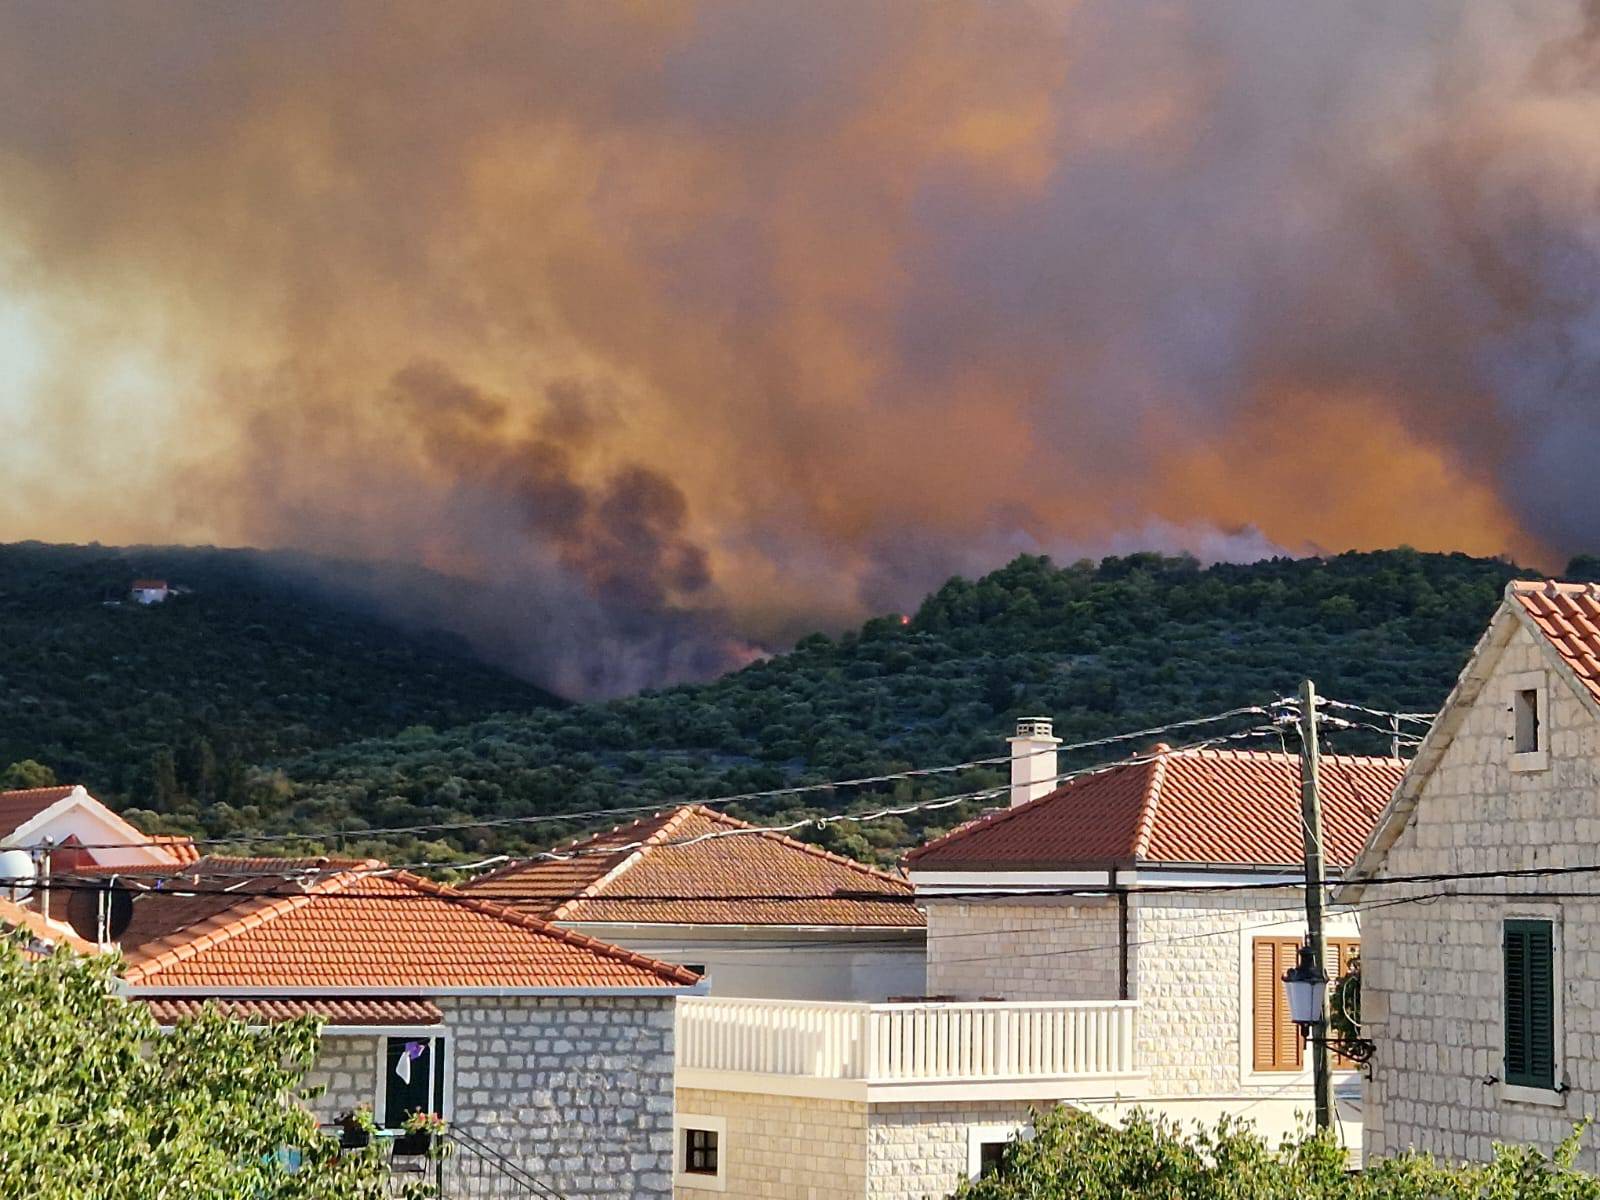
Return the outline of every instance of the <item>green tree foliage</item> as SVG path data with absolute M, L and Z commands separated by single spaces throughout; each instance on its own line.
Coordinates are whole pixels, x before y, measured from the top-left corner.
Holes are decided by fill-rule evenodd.
M 239 803 L 242 768 L 362 738 L 389 735 L 414 724 L 454 725 L 508 710 L 527 712 L 554 701 L 550 694 L 480 661 L 460 641 L 401 629 L 319 582 L 304 559 L 258 552 L 192 548 L 116 548 L 25 543 L 0 548 L 0 763 L 27 757 L 49 765 L 62 780 L 87 783 L 97 794 L 124 803 L 151 803 L 163 750 L 172 756 L 177 771 L 157 807 L 177 813 L 193 811 L 217 798 Z M 185 590 L 149 608 L 125 601 L 128 584 L 140 576 L 163 577 Z M 231 798 L 220 792 L 230 772 L 235 791 Z M 394 589 L 403 596 L 409 580 L 401 576 Z
M 0 637 L 19 659 L 0 661 L 0 756 L 37 758 L 155 830 L 228 838 L 254 832 L 303 832 L 293 850 L 372 854 L 403 860 L 527 851 L 585 831 L 600 821 L 470 826 L 470 822 L 699 799 L 997 756 L 1016 715 L 1050 714 L 1069 743 L 1272 699 L 1311 674 L 1325 695 L 1377 706 L 1430 711 L 1441 702 L 1509 579 L 1525 573 L 1503 561 L 1402 550 L 1202 568 L 1192 559 L 1143 554 L 1063 566 L 1025 556 L 979 580 L 952 579 L 927 598 L 908 622 L 882 617 L 835 637 L 812 634 L 786 652 L 709 683 L 652 691 L 608 703 L 548 708 L 535 691 L 393 630 L 285 592 L 255 560 L 173 558 L 134 565 L 133 552 L 0 547 Z M 945 776 L 733 806 L 733 814 L 767 821 L 909 802 L 992 786 L 1004 780 L 1004 763 Z M 805 836 L 880 862 L 973 814 L 971 805 Z M 198 580 L 196 592 L 144 611 L 98 603 L 135 573 Z M 1330 751 L 1373 752 L 1387 748 L 1382 734 L 1337 729 L 1328 733 Z M 1093 764 L 1138 748 L 1129 744 L 1065 757 L 1063 770 Z M 468 828 L 363 836 L 363 828 L 468 823 Z
M 1120 1127 L 1108 1125 L 1085 1113 L 1063 1107 L 1037 1115 L 1035 1137 L 1013 1141 L 996 1171 L 958 1187 L 953 1200 L 1241 1200 L 1511 1200 L 1600 1200 L 1600 1179 L 1574 1169 L 1581 1129 L 1548 1157 L 1529 1147 L 1497 1147 L 1494 1161 L 1486 1164 L 1441 1165 L 1425 1155 L 1412 1154 L 1368 1164 L 1362 1173 L 1348 1173 L 1344 1152 L 1329 1134 L 1307 1134 L 1271 1148 L 1245 1123 L 1225 1121 L 1186 1138 L 1176 1123 L 1135 1113 Z
M 12 790 L 41 788 L 55 786 L 58 782 L 56 775 L 49 767 L 31 759 L 24 759 L 12 764 L 0 773 L 0 790 Z
M 5 1194 L 43 1200 L 149 1200 L 178 1195 L 220 1200 L 310 1200 L 324 1197 L 375 1200 L 389 1195 L 386 1167 L 375 1152 L 339 1153 L 337 1139 L 320 1132 L 310 1111 L 294 1101 L 318 1045 L 317 1027 L 309 1017 L 261 1032 L 213 1011 L 161 1035 L 145 1006 L 121 1001 L 111 991 L 116 961 L 112 956 L 84 959 L 64 951 L 38 960 L 25 954 L 19 937 L 0 939 L 0 1172 Z

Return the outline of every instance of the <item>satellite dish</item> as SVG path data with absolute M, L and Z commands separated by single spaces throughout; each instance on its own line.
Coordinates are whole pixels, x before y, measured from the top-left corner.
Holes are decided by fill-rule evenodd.
M 130 924 L 133 916 L 133 896 L 128 889 L 112 884 L 106 894 L 106 940 L 113 942 L 119 940 Z
M 126 930 L 133 917 L 133 897 L 130 891 L 109 881 L 104 881 L 99 886 L 76 888 L 68 894 L 66 909 L 67 921 L 83 938 L 97 943 L 117 941 Z
M 0 892 L 13 901 L 20 902 L 31 894 L 37 878 L 37 865 L 32 853 L 27 849 L 14 848 L 0 851 Z

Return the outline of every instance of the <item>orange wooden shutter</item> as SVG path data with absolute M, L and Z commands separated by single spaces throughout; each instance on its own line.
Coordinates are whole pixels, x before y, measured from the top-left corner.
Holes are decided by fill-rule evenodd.
M 1259 938 L 1254 940 L 1252 969 L 1253 973 L 1253 1066 L 1256 1071 L 1276 1070 L 1275 1037 L 1276 1002 L 1275 996 L 1279 986 L 1275 970 L 1276 959 L 1275 944 L 1271 939 Z

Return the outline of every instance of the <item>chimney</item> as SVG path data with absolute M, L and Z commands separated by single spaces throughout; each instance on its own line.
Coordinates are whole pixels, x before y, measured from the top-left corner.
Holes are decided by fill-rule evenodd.
M 1057 759 L 1056 748 L 1062 741 L 1053 735 L 1053 720 L 1047 716 L 1018 718 L 1016 734 L 1007 740 L 1012 748 L 1010 804 L 1013 808 L 1048 794 L 1056 789 Z

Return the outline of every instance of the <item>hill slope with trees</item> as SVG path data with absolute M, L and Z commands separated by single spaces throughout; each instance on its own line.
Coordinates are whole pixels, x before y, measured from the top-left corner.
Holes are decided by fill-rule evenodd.
M 461 643 L 406 632 L 313 582 L 310 559 L 241 550 L 16 544 L 0 547 L 0 764 L 28 757 L 45 763 L 62 779 L 83 780 L 104 796 L 170 807 L 185 798 L 243 800 L 249 767 L 422 724 L 454 725 L 504 710 L 526 711 L 555 701 L 548 693 L 482 664 Z M 162 603 L 145 607 L 127 601 L 130 581 L 158 577 L 185 590 Z
M 167 796 L 88 777 L 150 826 L 226 838 L 264 831 L 302 832 L 306 847 L 377 853 L 399 860 L 525 850 L 576 833 L 598 821 L 520 823 L 519 818 L 636 804 L 659 804 L 994 756 L 1018 714 L 1051 714 L 1062 737 L 1074 741 L 1274 699 L 1310 674 L 1327 695 L 1384 708 L 1431 711 L 1441 702 L 1510 577 L 1529 574 L 1501 561 L 1399 551 L 1202 568 L 1191 560 L 1143 554 L 1063 567 L 1024 557 L 977 581 L 951 580 L 908 618 L 883 617 L 836 638 L 813 634 L 784 654 L 711 683 L 646 693 L 605 704 L 506 713 L 449 727 L 441 723 L 299 752 L 263 754 L 250 764 L 242 796 L 208 802 L 183 786 Z M 767 819 L 971 790 L 1001 781 L 1004 765 L 885 787 L 733 805 L 730 812 Z M 964 816 L 961 808 L 866 824 L 832 826 L 811 836 L 841 851 L 881 859 Z M 507 819 L 502 825 L 393 834 L 361 830 Z M 1375 734 L 1331 734 L 1333 749 L 1373 751 L 1385 744 Z M 1120 749 L 1070 757 L 1063 766 L 1082 765 L 1126 752 Z

